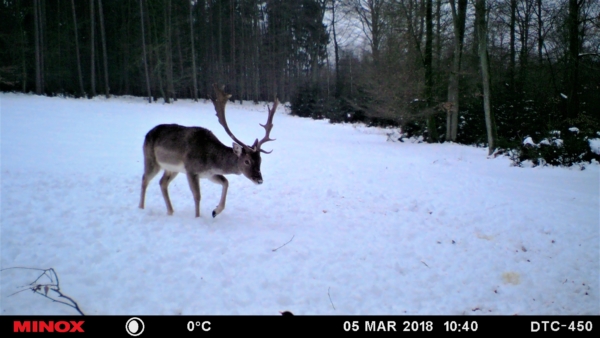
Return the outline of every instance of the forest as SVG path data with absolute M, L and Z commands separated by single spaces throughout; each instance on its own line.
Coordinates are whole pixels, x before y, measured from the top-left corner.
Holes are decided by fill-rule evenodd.
M 509 155 L 515 164 L 572 166 L 600 160 L 590 141 L 600 138 L 600 2 L 593 0 L 220 0 L 191 1 L 161 0 L 4 0 L 0 7 L 0 91 L 71 97 L 126 95 L 145 97 L 149 101 L 170 104 L 179 99 L 208 99 L 213 83 L 224 83 L 233 100 L 290 102 L 291 114 L 339 123 L 348 122 L 401 129 L 399 141 L 451 142 L 488 147 L 490 156 Z

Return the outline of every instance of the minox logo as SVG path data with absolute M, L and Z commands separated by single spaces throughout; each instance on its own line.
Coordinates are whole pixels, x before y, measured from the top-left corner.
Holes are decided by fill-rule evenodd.
M 24 321 L 14 321 L 13 332 L 57 332 L 61 333 L 70 332 L 84 332 L 82 326 L 84 323 L 84 321 Z

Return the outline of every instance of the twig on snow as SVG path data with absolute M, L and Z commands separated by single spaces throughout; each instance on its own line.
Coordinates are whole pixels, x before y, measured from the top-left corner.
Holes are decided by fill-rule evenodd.
M 9 295 L 9 297 L 24 291 L 29 290 L 55 302 L 69 306 L 73 308 L 82 315 L 85 315 L 74 300 L 61 292 L 59 282 L 58 276 L 53 268 L 45 269 L 25 267 L 12 267 L 8 268 L 2 269 L 0 271 L 12 269 L 21 269 L 42 271 L 42 273 L 32 282 L 24 286 L 26 288 Z M 65 298 L 67 301 L 58 300 L 48 295 L 49 291 L 53 291 L 57 294 L 59 298 Z M 42 277 L 47 277 L 51 282 L 47 284 L 39 283 L 38 282 Z
M 272 249 L 273 253 L 274 252 L 286 245 L 292 241 L 295 236 L 294 234 L 291 239 L 287 242 L 279 247 L 275 249 Z
M 336 310 L 331 298 L 330 293 L 330 287 L 328 287 L 328 294 L 330 302 L 334 310 Z

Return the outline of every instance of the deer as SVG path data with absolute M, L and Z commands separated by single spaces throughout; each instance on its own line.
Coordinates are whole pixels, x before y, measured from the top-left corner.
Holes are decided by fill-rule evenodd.
M 194 126 L 188 127 L 175 124 L 162 124 L 155 127 L 147 133 L 143 144 L 144 166 L 144 173 L 142 177 L 141 192 L 139 208 L 144 210 L 146 189 L 149 183 L 158 173 L 161 169 L 165 171 L 159 182 L 160 187 L 167 209 L 167 214 L 172 215 L 174 211 L 169 197 L 168 186 L 179 173 L 185 173 L 194 199 L 195 217 L 200 217 L 200 179 L 207 178 L 211 181 L 222 186 L 221 198 L 219 203 L 212 213 L 213 219 L 224 210 L 229 183 L 224 175 L 234 174 L 238 175 L 242 174 L 258 186 L 264 182 L 261 172 L 261 153 L 269 154 L 273 151 L 266 151 L 260 148 L 264 143 L 276 140 L 270 138 L 270 133 L 273 126 L 272 120 L 279 102 L 276 97 L 271 109 L 267 104 L 268 114 L 267 121 L 264 125 L 259 123 L 265 130 L 265 136 L 260 140 L 256 139 L 253 145 L 249 146 L 239 140 L 229 129 L 225 116 L 225 107 L 231 95 L 224 92 L 224 85 L 212 84 L 217 98 L 211 98 L 219 122 L 233 141 L 232 147 L 225 146 L 209 129 Z

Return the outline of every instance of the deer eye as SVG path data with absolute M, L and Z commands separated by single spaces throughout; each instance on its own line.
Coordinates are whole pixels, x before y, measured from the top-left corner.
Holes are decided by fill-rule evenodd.
M 250 165 L 250 161 L 249 160 L 245 160 L 244 162 L 246 165 Z

